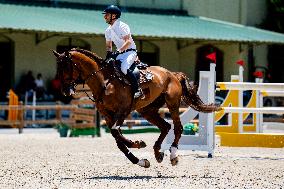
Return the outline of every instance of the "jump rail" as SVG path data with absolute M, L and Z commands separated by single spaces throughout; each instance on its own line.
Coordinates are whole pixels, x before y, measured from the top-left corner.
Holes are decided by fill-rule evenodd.
M 133 125 L 140 125 L 145 123 L 149 123 L 148 122 L 147 120 L 143 120 L 131 119 L 131 115 L 129 118 L 130 119 L 125 119 L 123 123 L 123 124 L 127 124 L 130 129 Z M 160 107 L 159 112 L 162 116 L 163 117 L 165 117 L 165 115 L 163 114 L 168 113 L 169 113 L 169 109 L 167 108 L 161 108 Z M 179 112 L 182 113 L 188 110 L 188 108 L 179 108 Z M 105 120 L 101 120 L 100 124 L 102 125 L 106 125 L 106 121 Z
M 270 107 L 254 108 L 250 108 L 234 107 L 223 107 L 223 110 L 220 111 L 224 111 L 226 113 L 253 113 L 270 114 L 279 114 L 279 113 L 283 114 L 284 110 L 284 107 Z
M 264 97 L 284 97 L 284 91 L 261 91 L 261 95 Z
M 228 113 L 237 114 L 238 133 L 233 133 L 219 132 L 221 146 L 242 147 L 259 147 L 280 148 L 284 148 L 284 135 L 277 133 L 263 133 L 263 125 L 262 127 L 263 119 L 263 114 L 284 114 L 284 107 L 263 107 L 263 97 L 284 97 L 284 83 L 259 83 L 262 82 L 258 79 L 256 79 L 256 83 L 238 82 L 220 82 L 216 83 L 216 90 L 230 90 L 233 92 L 238 92 L 238 95 L 234 102 L 234 106 L 232 107 L 223 107 L 222 113 Z M 242 131 L 245 129 L 245 125 L 243 123 L 243 115 L 247 114 L 249 113 L 253 113 L 253 126 L 248 129 L 252 129 L 255 127 L 254 133 L 248 133 Z M 252 96 L 249 103 L 253 101 L 252 105 L 256 107 L 234 107 L 235 106 L 243 106 L 243 91 L 250 90 L 252 91 Z M 241 71 L 238 78 L 242 82 L 242 71 Z
M 281 83 L 257 83 L 239 82 L 217 82 L 217 90 L 252 90 L 269 91 L 284 91 L 284 85 Z

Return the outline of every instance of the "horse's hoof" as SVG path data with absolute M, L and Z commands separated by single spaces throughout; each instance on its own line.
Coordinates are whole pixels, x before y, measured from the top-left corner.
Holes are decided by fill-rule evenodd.
M 141 148 L 145 148 L 147 146 L 145 142 L 141 140 L 139 141 L 140 147 Z
M 139 141 L 135 141 L 133 145 L 132 144 L 131 148 L 136 148 L 140 149 L 141 148 L 145 148 L 147 146 L 145 142 L 141 140 Z
M 145 162 L 145 166 L 143 167 L 148 168 L 150 167 L 150 162 L 146 159 L 144 159 Z
M 174 157 L 176 158 L 171 159 L 171 162 L 172 166 L 176 166 L 178 163 L 178 157 Z
M 145 168 L 149 168 L 150 166 L 150 162 L 146 159 L 143 159 L 139 160 L 140 161 L 136 164 L 138 165 Z
M 145 160 L 145 166 L 143 167 L 148 168 L 150 167 L 150 163 L 146 158 Z
M 164 157 L 164 153 L 162 152 L 158 152 L 160 153 L 155 154 L 155 157 L 158 163 L 161 163 L 162 162 Z

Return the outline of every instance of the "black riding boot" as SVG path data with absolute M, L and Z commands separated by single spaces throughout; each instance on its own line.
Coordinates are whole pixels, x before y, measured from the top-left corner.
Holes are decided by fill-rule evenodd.
M 143 92 L 141 88 L 139 87 L 138 83 L 138 79 L 132 71 L 128 70 L 127 71 L 127 75 L 129 76 L 132 88 L 135 94 L 134 93 L 134 98 L 138 98 L 143 96 L 142 100 L 144 97 Z

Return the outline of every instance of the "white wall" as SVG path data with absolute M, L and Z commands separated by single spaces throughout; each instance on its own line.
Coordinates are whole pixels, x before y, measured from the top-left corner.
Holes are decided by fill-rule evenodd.
M 111 4 L 118 5 L 126 7 L 148 8 L 159 9 L 167 9 L 180 10 L 180 9 L 182 6 L 183 0 L 95 0 L 97 1 L 91 0 L 56 0 L 59 2 L 69 2 L 94 4 L 103 5 L 109 5 Z
M 239 0 L 189 0 L 191 1 L 186 1 L 185 6 L 185 7 L 190 15 L 200 16 L 212 18 L 237 23 L 239 23 L 239 11 L 240 5 Z
M 247 7 L 246 16 L 247 20 L 246 25 L 254 26 L 258 25 L 262 23 L 266 17 L 267 13 L 267 4 L 266 0 L 248 0 L 247 3 Z
M 35 44 L 35 34 L 29 34 L 15 33 L 9 35 L 9 38 L 15 42 L 15 77 L 16 85 L 19 81 L 20 77 L 24 74 L 26 74 L 29 70 L 33 71 L 34 77 L 38 73 L 42 73 L 46 86 L 47 86 L 49 81 L 54 78 L 56 71 L 56 63 L 55 58 L 51 50 L 56 50 L 56 47 L 59 41 L 65 38 L 63 37 L 52 37 L 37 44 Z M 92 38 L 80 38 L 86 41 L 91 45 L 91 50 L 99 55 L 99 56 L 104 57 L 105 55 L 105 42 L 103 37 L 94 37 Z
M 214 46 L 215 47 L 224 52 L 223 66 L 224 76 L 224 81 L 230 81 L 231 74 L 232 75 L 237 75 L 238 73 L 238 66 L 236 62 L 241 59 L 245 61 L 247 63 L 247 57 L 243 55 L 247 54 L 247 46 L 243 46 L 242 48 L 242 52 L 240 52 L 239 47 L 239 45 L 235 44 L 213 44 Z M 195 76 L 195 68 L 197 56 L 197 49 L 202 46 L 207 44 L 196 44 L 192 43 L 192 45 L 189 44 L 188 46 L 181 49 L 180 52 L 180 57 L 179 70 L 184 72 L 188 75 L 191 80 L 194 80 Z M 248 77 L 247 69 L 247 65 L 244 66 L 245 69 L 244 78 L 246 81 Z
M 118 1 L 121 6 L 132 7 L 144 8 L 161 9 L 167 9 L 180 10 L 181 5 L 182 1 L 183 0 L 130 0 L 132 1 L 126 0 L 122 0 Z
M 190 0 L 185 2 L 184 8 L 187 10 L 190 15 L 201 16 L 212 18 L 220 20 L 232 22 L 241 24 L 254 26 L 260 24 L 266 16 L 266 0 Z
M 10 36 L 13 41 L 15 41 L 15 78 L 18 82 L 21 76 L 21 75 L 26 74 L 29 70 L 33 71 L 34 77 L 38 73 L 42 73 L 43 75 L 43 79 L 47 79 L 51 77 L 55 77 L 54 76 L 55 70 L 56 69 L 54 56 L 53 58 L 51 49 L 54 49 L 51 42 L 43 42 L 37 45 L 35 45 L 35 35 L 29 34 L 24 34 L 18 33 L 16 34 L 11 34 Z M 53 72 L 52 76 L 51 75 Z
M 95 0 L 55 0 L 58 2 L 69 2 L 94 4 L 103 5 L 108 5 L 113 4 L 122 6 L 127 7 L 148 8 L 155 9 L 163 9 L 186 10 L 191 15 L 207 17 L 227 21 L 247 25 L 258 25 L 265 18 L 266 14 L 266 0 Z
M 251 26 L 257 26 L 262 23 L 265 18 L 267 13 L 266 0 L 191 0 L 189 1 L 185 1 L 185 9 L 187 9 L 189 14 L 197 16 L 202 16 L 216 19 L 236 23 Z M 254 47 L 255 66 L 262 66 L 267 67 L 267 45 L 258 45 Z M 225 73 L 229 73 L 228 70 L 224 67 Z M 244 57 L 247 57 L 247 54 L 242 53 Z M 228 50 L 226 53 L 230 53 Z M 244 71 L 247 72 L 247 70 Z
M 153 41 L 153 43 L 159 46 L 160 52 L 160 56 L 159 58 L 160 62 L 160 66 L 170 69 L 172 71 L 179 71 L 179 61 L 180 63 L 179 57 L 179 53 L 177 50 L 177 44 L 176 40 L 170 39 L 171 40 L 167 40 Z

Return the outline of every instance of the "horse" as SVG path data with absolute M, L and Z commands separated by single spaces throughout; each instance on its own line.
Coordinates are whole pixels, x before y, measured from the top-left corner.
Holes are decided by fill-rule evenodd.
M 115 66 L 97 55 L 96 53 L 82 49 L 72 49 L 61 54 L 53 50 L 57 63 L 57 75 L 61 82 L 62 88 L 61 92 L 68 97 L 75 93 L 75 88 L 78 83 L 83 83 L 89 86 L 92 92 L 92 98 L 100 114 L 104 116 L 107 125 L 116 141 L 118 147 L 132 163 L 146 168 L 150 167 L 150 162 L 146 159 L 138 159 L 133 153 L 129 151 L 129 148 L 142 148 L 146 147 L 146 143 L 142 140 L 138 141 L 132 141 L 123 136 L 120 127 L 123 123 L 125 119 L 131 112 L 135 110 L 148 121 L 159 128 L 161 132 L 153 147 L 155 157 L 157 162 L 161 163 L 164 157 L 164 153 L 160 151 L 162 143 L 171 128 L 170 124 L 162 118 L 158 112 L 160 108 L 166 104 L 169 110 L 174 126 L 174 140 L 170 148 L 170 161 L 173 166 L 178 165 L 178 154 L 177 156 L 178 145 L 183 129 L 179 115 L 179 108 L 182 101 L 195 110 L 201 112 L 209 113 L 222 109 L 214 104 L 204 104 L 197 94 L 196 87 L 190 83 L 189 79 L 183 72 L 172 72 L 160 66 L 153 66 L 147 67 L 147 71 L 151 72 L 153 76 L 152 80 L 141 84 L 142 91 L 147 93 L 145 98 L 134 99 L 132 90 L 130 85 L 128 85 L 115 74 Z

